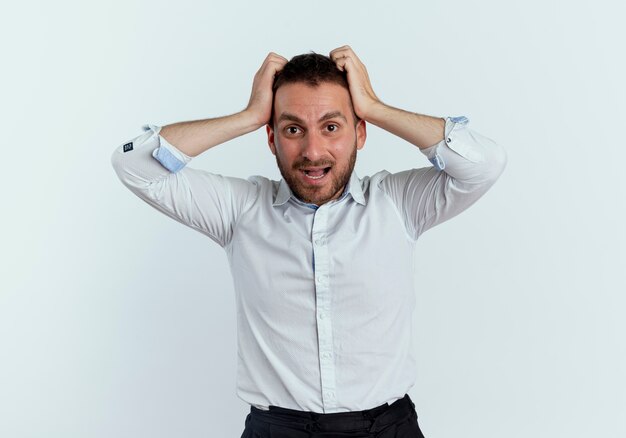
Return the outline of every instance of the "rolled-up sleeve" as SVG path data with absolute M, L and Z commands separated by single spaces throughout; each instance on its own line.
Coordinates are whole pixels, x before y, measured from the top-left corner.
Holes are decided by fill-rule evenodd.
M 469 127 L 469 119 L 463 115 L 456 117 L 446 117 L 444 138 L 436 144 L 419 150 L 433 163 L 431 167 L 416 168 L 396 173 L 390 173 L 381 181 L 380 188 L 385 191 L 401 214 L 409 234 L 415 239 L 426 230 L 455 216 L 469 207 L 485 194 L 501 175 L 507 164 L 507 155 L 505 149 L 493 140 L 477 132 Z
M 182 169 L 192 158 L 181 151 L 172 145 L 163 137 L 160 134 L 161 127 L 155 125 L 147 124 L 143 126 L 143 130 L 150 130 L 159 136 L 159 146 L 155 148 L 152 152 L 153 157 L 163 165 L 167 169 L 171 172 L 176 172 Z
M 142 127 L 144 133 L 116 147 L 111 157 L 111 163 L 120 181 L 132 192 L 147 203 L 169 217 L 206 235 L 223 247 L 228 244 L 232 235 L 234 224 L 241 213 L 251 206 L 258 194 L 258 185 L 254 180 L 225 176 L 186 166 L 193 159 L 165 140 L 159 133 L 161 126 L 147 124 Z
M 144 188 L 166 177 L 171 173 L 177 172 L 193 159 L 166 141 L 160 134 L 161 126 L 146 124 L 142 126 L 144 133 L 124 143 L 115 149 L 111 157 L 111 163 L 121 181 L 128 187 L 132 189 Z
M 497 179 L 504 169 L 507 161 L 506 151 L 492 140 L 469 128 L 469 119 L 464 116 L 446 118 L 444 139 L 430 147 L 420 150 L 429 160 L 437 170 L 445 170 L 450 176 L 468 183 L 483 183 L 487 181 Z

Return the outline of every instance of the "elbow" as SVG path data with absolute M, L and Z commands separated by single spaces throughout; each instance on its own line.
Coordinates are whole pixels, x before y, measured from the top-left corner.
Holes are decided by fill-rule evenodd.
M 483 152 L 483 163 L 481 163 L 483 178 L 488 183 L 493 184 L 500 177 L 507 165 L 508 159 L 508 155 L 506 149 L 497 142 L 490 138 L 484 137 L 484 139 L 481 143 Z
M 125 165 L 125 161 L 123 155 L 119 152 L 119 148 L 116 148 L 111 155 L 110 160 L 111 165 L 115 173 L 120 180 L 124 185 L 128 186 L 130 182 L 130 175 L 127 170 Z
M 482 143 L 483 149 L 482 159 L 478 162 L 474 163 L 474 169 L 467 181 L 475 184 L 491 186 L 499 179 L 507 165 L 508 159 L 508 155 L 505 149 L 498 143 L 492 140 Z
M 137 194 L 148 191 L 152 183 L 149 179 L 145 177 L 144 173 L 140 167 L 126 156 L 118 146 L 113 152 L 110 157 L 110 163 L 117 177 L 122 184 L 133 192 Z
M 504 171 L 507 165 L 508 161 L 508 154 L 505 148 L 498 143 L 494 143 L 494 152 L 493 157 L 491 161 L 491 172 L 493 181 L 497 180 L 501 175 Z
M 499 179 L 507 165 L 508 159 L 508 155 L 505 149 L 501 145 L 491 140 L 487 145 L 483 143 L 485 147 L 484 150 L 485 152 L 483 160 L 475 169 L 472 176 L 467 181 L 475 184 L 491 186 Z

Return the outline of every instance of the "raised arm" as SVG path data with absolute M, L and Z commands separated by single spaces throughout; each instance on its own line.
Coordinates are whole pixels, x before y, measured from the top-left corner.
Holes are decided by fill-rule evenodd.
M 257 182 L 234 177 L 224 176 L 199 169 L 194 169 L 186 166 L 194 157 L 210 148 L 263 126 L 270 118 L 272 99 L 272 84 L 274 75 L 286 63 L 286 59 L 270 52 L 254 78 L 251 96 L 247 106 L 243 111 L 226 117 L 178 123 L 161 127 L 153 125 L 144 125 L 146 132 L 117 147 L 111 157 L 111 163 L 121 182 L 142 200 L 166 215 L 208 236 L 223 247 L 229 242 L 237 219 L 252 203 L 258 194 L 259 188 Z
M 330 52 L 330 56 L 340 70 L 346 70 L 352 101 L 358 117 L 408 141 L 421 149 L 426 148 L 442 140 L 444 135 L 445 119 L 418 114 L 402 110 L 383 103 L 374 92 L 365 66 L 349 46 L 343 46 Z
M 194 157 L 198 155 L 212 147 L 253 131 L 265 125 L 270 119 L 273 95 L 272 86 L 274 76 L 287 63 L 287 59 L 271 51 L 266 58 L 254 78 L 250 99 L 246 108 L 242 111 L 232 115 L 216 118 L 176 123 L 162 127 L 160 134 L 171 144 L 175 146 L 182 152 L 189 156 Z
M 387 172 L 379 187 L 387 194 L 399 211 L 409 234 L 415 239 L 426 230 L 455 216 L 476 202 L 497 180 L 506 166 L 507 158 L 505 150 L 493 140 L 478 133 L 468 126 L 469 119 L 463 116 L 441 118 L 418 114 L 395 108 L 383 103 L 373 91 L 367 71 L 364 65 L 349 46 L 343 46 L 331 51 L 330 55 L 339 69 L 346 71 L 355 112 L 360 118 L 404 139 L 418 147 L 434 166 L 430 167 L 415 168 L 392 174 Z

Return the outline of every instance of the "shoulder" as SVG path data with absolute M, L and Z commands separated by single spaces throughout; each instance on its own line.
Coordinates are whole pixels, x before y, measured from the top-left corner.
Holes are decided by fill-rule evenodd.
M 364 190 L 369 187 L 372 188 L 379 189 L 381 188 L 381 184 L 388 175 L 390 175 L 390 172 L 384 169 L 377 172 L 370 176 L 365 176 L 362 180 L 362 185 Z
M 247 177 L 248 183 L 253 185 L 256 189 L 257 193 L 257 200 L 263 202 L 274 199 L 279 190 L 280 185 L 280 181 L 274 180 L 265 176 L 261 175 L 254 175 Z
M 247 177 L 247 181 L 252 184 L 259 187 L 260 190 L 267 189 L 277 189 L 280 183 L 280 181 L 273 180 L 267 177 L 260 175 L 252 175 Z

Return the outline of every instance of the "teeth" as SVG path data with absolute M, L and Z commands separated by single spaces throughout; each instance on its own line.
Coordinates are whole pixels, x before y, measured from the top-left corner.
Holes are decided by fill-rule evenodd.
M 326 173 L 323 173 L 322 175 L 315 177 L 316 176 L 312 176 L 305 172 L 305 173 L 308 178 L 315 179 L 319 179 L 325 176 Z
M 326 169 L 324 169 L 322 174 L 318 176 L 314 176 L 310 175 L 309 171 L 305 170 L 304 172 L 307 177 L 311 179 L 320 179 L 324 177 L 328 172 Z

